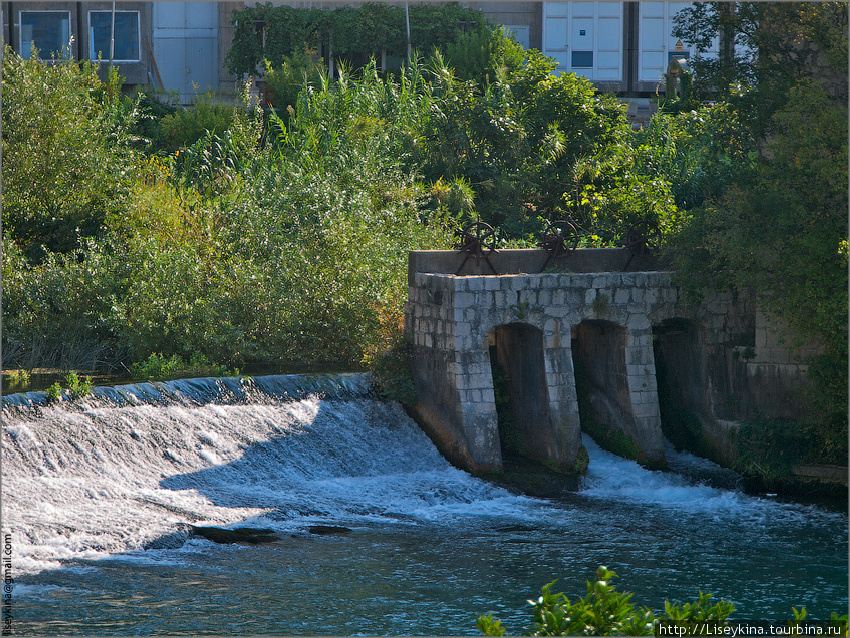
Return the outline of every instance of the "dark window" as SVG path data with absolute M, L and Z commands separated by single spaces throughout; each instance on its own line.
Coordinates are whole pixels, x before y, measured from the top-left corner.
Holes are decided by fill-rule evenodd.
M 115 11 L 114 52 L 112 57 L 113 61 L 139 61 L 139 38 L 139 13 L 134 11 Z M 107 11 L 89 12 L 90 28 L 90 51 L 92 60 L 97 60 L 99 55 L 101 60 L 108 61 L 110 57 L 112 34 L 112 11 Z
M 571 66 L 574 68 L 591 68 L 593 65 L 593 51 L 573 51 L 572 54 Z
M 20 16 L 20 53 L 23 58 L 29 59 L 33 45 L 38 51 L 38 55 L 43 59 L 48 59 L 55 56 L 67 55 L 70 38 L 70 13 L 54 11 L 21 11 Z

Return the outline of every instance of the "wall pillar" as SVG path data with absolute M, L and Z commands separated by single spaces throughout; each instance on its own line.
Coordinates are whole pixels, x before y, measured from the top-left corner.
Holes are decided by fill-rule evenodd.
M 582 448 L 580 423 L 571 348 L 561 346 L 544 349 L 544 357 L 551 421 L 556 444 L 551 457 L 562 466 L 574 468 L 579 453 Z
M 648 457 L 647 464 L 651 466 L 662 467 L 666 465 L 664 454 L 664 438 L 661 426 L 661 415 L 657 388 L 656 369 L 651 328 L 647 316 L 640 316 L 637 322 L 638 326 L 627 330 L 625 351 L 626 363 L 626 376 L 635 429 L 634 437 L 642 452 Z

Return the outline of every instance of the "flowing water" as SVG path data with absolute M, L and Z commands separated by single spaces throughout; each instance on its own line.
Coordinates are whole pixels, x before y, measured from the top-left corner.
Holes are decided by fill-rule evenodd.
M 475 618 L 491 611 L 515 634 L 532 624 L 527 602 L 545 583 L 559 578 L 556 589 L 578 597 L 600 564 L 619 572 L 619 587 L 635 593 L 633 602 L 659 609 L 667 598 L 689 602 L 703 590 L 735 602 L 734 620 L 786 621 L 793 605 L 805 605 L 814 620 L 846 611 L 848 592 L 847 516 L 840 510 L 745 495 L 735 489 L 735 476 L 705 461 L 667 450 L 674 472 L 654 472 L 607 453 L 585 437 L 591 464 L 578 492 L 551 499 L 525 497 L 477 479 L 449 465 L 399 407 L 367 398 L 364 377 L 264 377 L 245 386 L 234 380 L 199 380 L 98 389 L 96 397 L 69 405 L 5 406 L 3 436 L 3 531 L 11 534 L 13 589 L 9 607 L 15 632 L 29 634 L 200 634 L 423 635 L 476 634 Z M 190 534 L 190 525 L 272 529 L 281 539 L 269 545 L 217 544 Z M 317 535 L 309 531 L 315 524 L 347 527 L 349 534 Z M 11 403 L 28 404 L 41 395 L 16 396 Z

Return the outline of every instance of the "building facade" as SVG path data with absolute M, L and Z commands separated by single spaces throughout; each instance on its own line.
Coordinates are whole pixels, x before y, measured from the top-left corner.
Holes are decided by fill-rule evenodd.
M 15 52 L 26 58 L 30 57 L 34 46 L 41 58 L 62 57 L 114 63 L 125 80 L 125 85 L 151 87 L 159 91 L 178 94 L 180 103 L 189 103 L 197 95 L 209 91 L 221 94 L 234 93 L 236 79 L 223 65 L 233 38 L 232 12 L 245 6 L 244 2 L 121 2 L 2 2 L 2 38 Z
M 80 59 L 114 61 L 127 84 L 149 86 L 165 92 L 178 92 L 180 101 L 187 104 L 197 94 L 209 91 L 226 95 L 237 90 L 237 80 L 224 65 L 235 32 L 231 22 L 233 12 L 253 3 L 189 1 L 133 2 L 2 2 L 2 39 L 21 55 L 28 58 L 34 45 L 42 58 L 65 55 Z M 483 12 L 491 21 L 505 26 L 525 48 L 535 48 L 558 61 L 557 71 L 585 76 L 601 89 L 613 91 L 623 97 L 647 97 L 655 93 L 671 58 L 693 58 L 696 50 L 672 36 L 673 16 L 691 2 L 505 2 L 467 2 L 469 7 Z M 332 2 L 287 2 L 291 6 L 331 8 L 339 4 Z M 718 43 L 708 55 L 718 55 Z

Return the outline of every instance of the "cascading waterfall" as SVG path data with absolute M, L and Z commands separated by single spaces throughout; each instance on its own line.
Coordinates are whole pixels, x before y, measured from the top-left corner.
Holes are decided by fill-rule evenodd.
M 101 389 L 92 399 L 79 401 L 72 406 L 48 405 L 8 413 L 4 436 L 3 475 L 6 521 L 20 554 L 20 569 L 58 568 L 60 559 L 85 558 L 183 544 L 189 525 L 257 525 L 291 533 L 317 523 L 357 524 L 366 521 L 403 520 L 407 517 L 435 517 L 457 505 L 487 507 L 492 500 L 517 498 L 451 467 L 397 405 L 368 399 L 365 376 L 347 376 L 312 379 L 296 376 L 266 377 L 242 387 L 212 379 L 179 381 Z
M 580 490 L 559 499 L 529 498 L 484 482 L 450 466 L 398 405 L 372 399 L 366 375 L 307 377 L 291 375 L 251 379 L 199 379 L 98 389 L 93 397 L 47 405 L 41 392 L 4 398 L 3 458 L 4 528 L 12 534 L 18 595 L 31 617 L 25 628 L 35 633 L 56 633 L 58 627 L 47 619 L 60 608 L 66 589 L 85 602 L 85 613 L 108 620 L 91 631 L 70 621 L 58 629 L 75 633 L 135 633 L 140 625 L 109 620 L 117 612 L 96 593 L 127 586 L 135 597 L 180 597 L 161 581 L 154 590 L 133 579 L 151 569 L 172 569 L 175 581 L 212 582 L 237 551 L 256 581 L 250 591 L 251 605 L 273 592 L 291 599 L 314 586 L 341 599 L 337 620 L 317 628 L 309 609 L 282 612 L 260 628 L 282 633 L 470 633 L 476 614 L 515 606 L 521 615 L 524 600 L 544 583 L 568 572 L 580 589 L 599 564 L 609 564 L 631 578 L 623 586 L 660 603 L 674 581 L 683 588 L 680 598 L 694 598 L 698 589 L 713 590 L 742 606 L 765 603 L 755 612 L 766 615 L 798 603 L 833 610 L 847 595 L 846 514 L 821 508 L 748 496 L 734 489 L 734 476 L 705 461 L 668 449 L 668 459 L 684 473 L 653 472 L 605 452 L 585 438 L 591 461 Z M 221 546 L 190 535 L 190 526 L 251 527 L 271 530 L 282 540 L 267 547 Z M 195 593 L 179 603 L 188 611 L 169 618 L 171 631 L 200 630 Z M 419 595 L 431 601 L 422 608 L 431 623 L 382 612 Z M 308 533 L 313 525 L 341 526 L 354 531 L 343 538 L 317 540 Z M 387 593 L 381 570 L 405 581 L 410 592 Z M 278 583 L 280 563 L 292 572 Z M 301 568 L 292 567 L 291 552 L 299 553 Z M 334 578 L 315 575 L 318 567 L 325 573 L 345 572 Z M 208 632 L 219 633 L 213 611 Z M 461 605 L 461 591 L 477 595 Z M 366 583 L 353 582 L 370 573 L 376 575 Z

